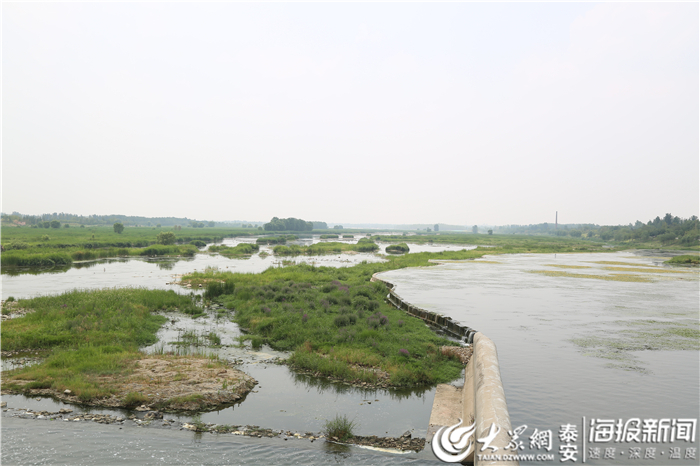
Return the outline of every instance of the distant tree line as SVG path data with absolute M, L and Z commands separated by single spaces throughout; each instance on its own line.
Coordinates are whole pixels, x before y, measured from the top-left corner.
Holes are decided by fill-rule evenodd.
M 531 225 L 512 225 L 497 228 L 497 232 L 503 234 L 531 234 L 565 236 L 580 238 L 600 239 L 606 241 L 612 240 L 620 242 L 625 241 L 646 242 L 654 239 L 665 245 L 676 244 L 686 246 L 695 246 L 700 244 L 700 220 L 695 215 L 685 220 L 668 212 L 663 218 L 657 217 L 644 223 L 638 220 L 633 224 L 613 226 L 601 226 L 593 224 L 569 224 L 556 226 L 550 223 L 546 223 Z
M 11 214 L 2 213 L 2 221 L 8 223 L 23 224 L 29 226 L 35 226 L 41 228 L 59 228 L 51 225 L 51 222 L 57 222 L 60 224 L 67 224 L 93 226 L 105 225 L 110 226 L 116 223 L 121 223 L 126 226 L 157 226 L 172 227 L 176 225 L 189 225 L 196 228 L 213 227 L 217 224 L 214 221 L 200 222 L 186 218 L 164 217 L 148 217 L 117 215 L 91 215 L 85 216 L 66 213 L 54 213 L 38 215 L 24 215 L 18 212 L 14 212 Z M 49 226 L 45 226 L 48 222 Z
M 301 219 L 289 218 L 281 219 L 277 217 L 273 217 L 269 223 L 264 224 L 264 231 L 313 231 L 313 222 L 308 222 Z

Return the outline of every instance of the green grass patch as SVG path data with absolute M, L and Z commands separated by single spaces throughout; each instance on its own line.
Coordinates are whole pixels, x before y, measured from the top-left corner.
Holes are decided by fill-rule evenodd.
M 418 386 L 446 382 L 459 377 L 461 364 L 441 355 L 437 347 L 453 343 L 433 333 L 420 319 L 409 316 L 385 302 L 386 286 L 368 281 L 374 273 L 409 266 L 427 266 L 430 259 L 463 259 L 479 257 L 486 253 L 481 250 L 413 254 L 393 257 L 386 263 L 364 263 L 342 269 L 301 265 L 269 269 L 261 274 L 240 274 L 218 271 L 198 272 L 182 277 L 186 281 L 211 280 L 233 280 L 236 292 L 218 297 L 227 307 L 236 310 L 233 319 L 249 333 L 240 340 L 250 341 L 254 348 L 265 343 L 278 350 L 293 351 L 288 363 L 298 370 L 318 373 L 332 378 L 354 382 L 385 383 L 392 386 Z M 381 381 L 378 374 L 384 374 Z
M 256 242 L 258 245 L 263 244 L 271 245 L 280 244 L 284 244 L 288 241 L 292 241 L 298 239 L 298 236 L 294 235 L 280 235 L 276 236 L 265 236 L 257 238 Z
M 528 272 L 554 277 L 580 278 L 585 279 L 594 279 L 610 281 L 635 282 L 650 282 L 654 281 L 653 278 L 644 275 L 624 274 L 611 274 L 607 275 L 601 274 L 580 274 L 562 271 L 537 270 L 530 271 Z
M 672 258 L 664 262 L 667 264 L 676 265 L 693 265 L 695 266 L 700 265 L 700 255 L 680 255 Z
M 351 251 L 358 252 L 376 252 L 379 248 L 374 242 L 368 241 L 366 242 L 359 242 L 356 244 L 352 244 L 337 242 L 321 242 L 307 246 L 291 245 L 289 246 L 281 245 L 276 246 L 272 249 L 274 254 L 280 256 L 311 255 L 338 254 Z
M 389 246 L 385 249 L 387 253 L 392 254 L 405 254 L 409 252 L 409 248 L 407 244 L 405 243 L 400 243 L 398 244 L 393 244 Z
M 259 244 L 241 243 L 233 247 L 228 246 L 224 245 L 214 245 L 209 247 L 208 251 L 218 253 L 226 257 L 236 257 L 249 256 L 259 252 Z
M 191 297 L 179 295 L 172 291 L 127 288 L 85 291 L 77 290 L 56 295 L 19 300 L 18 306 L 35 310 L 22 317 L 5 321 L 0 329 L 2 350 L 44 349 L 51 352 L 42 363 L 3 373 L 2 388 L 21 391 L 33 388 L 50 388 L 61 391 L 70 388 L 81 400 L 86 401 L 111 395 L 113 390 L 98 379 L 103 376 L 126 374 L 132 370 L 136 361 L 142 357 L 137 347 L 156 343 L 156 331 L 168 320 L 152 312 L 166 310 L 183 310 L 195 307 Z
M 350 420 L 346 415 L 341 415 L 337 414 L 334 418 L 324 422 L 323 428 L 323 432 L 326 438 L 335 438 L 341 441 L 344 441 L 354 436 L 354 432 L 358 425 L 354 420 Z

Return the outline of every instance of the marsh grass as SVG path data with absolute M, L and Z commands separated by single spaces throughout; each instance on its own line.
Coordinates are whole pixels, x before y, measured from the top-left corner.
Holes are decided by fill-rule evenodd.
M 687 265 L 700 265 L 700 255 L 693 255 L 687 254 L 689 255 L 682 255 L 676 256 L 664 262 L 667 264 L 676 265 L 674 264 Z
M 85 261 L 116 257 L 142 256 L 151 257 L 179 256 L 190 257 L 195 255 L 198 250 L 194 245 L 173 245 L 169 246 L 159 245 L 153 245 L 142 248 L 129 248 L 125 247 L 119 248 L 111 247 L 96 249 L 63 248 L 59 250 L 50 250 L 34 248 L 4 252 L 0 257 L 0 264 L 4 267 L 49 267 L 70 265 L 75 261 Z
M 350 420 L 346 415 L 341 415 L 337 414 L 334 418 L 324 422 L 323 428 L 323 432 L 326 438 L 335 438 L 341 441 L 344 441 L 354 436 L 354 432 L 358 425 L 354 420 Z
M 259 244 L 241 243 L 233 247 L 231 247 L 224 245 L 217 245 L 209 247 L 208 251 L 218 253 L 226 257 L 232 257 L 249 256 L 254 254 L 258 252 L 260 248 Z
M 680 270 L 671 270 L 667 268 L 655 267 L 615 267 L 607 266 L 602 268 L 605 270 L 612 271 L 632 272 L 643 273 L 672 273 L 691 274 L 696 273 L 692 271 Z
M 308 246 L 290 245 L 291 246 L 278 245 L 273 248 L 273 253 L 279 256 L 312 255 L 337 254 L 350 251 L 359 252 L 373 252 L 378 250 L 379 248 L 376 244 L 370 241 L 356 244 L 352 244 L 337 242 L 324 242 L 313 244 Z
M 589 266 L 571 265 L 559 264 L 544 264 L 545 266 L 561 268 L 572 269 L 589 269 L 593 267 Z
M 231 272 L 198 272 L 185 276 L 184 280 L 234 280 L 235 293 L 222 295 L 218 299 L 228 308 L 237 309 L 233 319 L 249 333 L 240 338 L 241 343 L 249 341 L 254 348 L 266 343 L 275 349 L 293 352 L 288 364 L 300 371 L 308 371 L 347 381 L 377 383 L 379 372 L 387 375 L 381 382 L 394 386 L 428 385 L 453 380 L 459 376 L 461 364 L 439 354 L 437 348 L 450 342 L 435 334 L 419 319 L 409 316 L 385 302 L 386 288 L 384 284 L 369 282 L 373 273 L 408 266 L 429 265 L 428 259 L 463 259 L 483 256 L 484 250 L 412 254 L 394 257 L 386 263 L 364 263 L 341 269 L 303 265 L 269 269 L 261 274 L 235 274 Z M 399 349 L 405 349 L 409 355 L 402 354 Z
M 409 248 L 407 244 L 405 243 L 400 243 L 398 244 L 393 244 L 389 246 L 386 247 L 386 252 L 392 254 L 405 254 L 409 252 Z
M 610 281 L 635 282 L 652 282 L 655 280 L 650 277 L 642 275 L 626 274 L 611 274 L 607 275 L 599 274 L 579 274 L 561 271 L 534 270 L 528 272 L 533 273 L 540 274 L 552 277 L 562 277 L 573 278 L 594 279 Z
M 101 376 L 127 374 L 132 371 L 136 361 L 143 356 L 138 347 L 157 343 L 156 332 L 168 318 L 154 314 L 154 311 L 171 311 L 194 306 L 190 296 L 179 295 L 172 291 L 127 288 L 85 291 L 76 290 L 56 295 L 19 300 L 18 306 L 35 310 L 21 318 L 5 321 L 0 329 L 2 350 L 42 349 L 51 352 L 42 363 L 6 372 L 3 378 L 2 387 L 21 391 L 30 388 L 50 388 L 58 390 L 70 389 L 83 401 L 111 395 L 113 390 L 99 380 Z M 32 381 L 25 385 L 21 381 Z

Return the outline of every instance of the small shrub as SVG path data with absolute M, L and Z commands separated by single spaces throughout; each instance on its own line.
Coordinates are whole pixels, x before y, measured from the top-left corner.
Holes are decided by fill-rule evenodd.
M 224 282 L 211 282 L 207 283 L 206 288 L 204 295 L 204 299 L 212 299 L 222 295 L 230 295 L 234 293 L 235 287 L 235 283 L 231 280 L 227 280 Z
M 16 299 L 12 296 L 9 296 L 6 301 L 7 302 L 14 302 L 15 300 Z
M 302 318 L 302 322 L 305 323 L 308 321 L 308 316 L 305 312 L 305 314 L 303 314 Z
M 212 345 L 220 346 L 221 344 L 221 337 L 213 331 L 208 334 L 207 333 L 206 337 Z
M 397 322 L 397 326 L 399 327 L 403 327 L 404 323 L 404 321 L 402 320 L 398 320 Z
M 409 248 L 407 244 L 405 243 L 401 243 L 399 244 L 395 244 L 391 245 L 386 248 L 386 252 L 392 254 L 404 254 L 409 252 Z
M 260 349 L 262 346 L 264 342 L 264 338 L 261 337 L 257 335 L 253 335 L 250 339 L 252 348 L 255 349 Z
M 334 320 L 334 324 L 338 327 L 342 327 L 346 326 L 350 324 L 350 320 L 348 316 L 346 315 L 337 315 Z
M 334 418 L 324 423 L 323 430 L 326 438 L 334 438 L 343 441 L 354 436 L 354 431 L 357 426 L 356 422 L 349 420 L 346 415 L 340 415 L 336 414 Z
M 403 348 L 402 348 L 400 350 L 399 348 L 399 353 L 402 357 L 403 356 L 409 357 L 410 355 L 409 351 Z

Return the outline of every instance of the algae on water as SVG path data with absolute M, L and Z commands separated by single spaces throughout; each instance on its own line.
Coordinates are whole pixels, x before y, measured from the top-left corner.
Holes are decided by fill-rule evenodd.
M 612 281 L 637 282 L 650 282 L 654 281 L 651 277 L 639 275 L 627 274 L 610 274 L 606 275 L 600 274 L 586 274 L 574 273 L 562 271 L 536 270 L 532 270 L 528 273 L 535 273 L 553 277 L 581 278 L 586 279 L 594 279 Z

